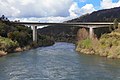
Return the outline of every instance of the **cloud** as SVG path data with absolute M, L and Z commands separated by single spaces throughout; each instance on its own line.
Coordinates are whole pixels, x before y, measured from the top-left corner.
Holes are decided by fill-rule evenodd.
M 39 18 L 35 17 L 25 18 L 9 18 L 13 21 L 18 20 L 25 22 L 39 22 L 37 21 L 42 22 L 61 22 L 66 21 L 72 19 L 72 17 L 67 16 L 69 17 L 62 17 L 58 16 L 60 17 L 45 17 Z
M 56 16 L 60 16 L 64 17 L 69 15 L 69 11 L 68 11 L 73 1 L 72 0 L 68 0 L 64 1 L 65 0 L 58 0 L 60 1 L 56 0 L 13 0 L 15 1 L 11 0 L 0 0 L 0 10 L 3 12 L 0 12 L 0 14 L 4 14 L 10 17 L 43 17 Z M 8 13 L 10 14 L 7 14 Z
M 10 19 L 14 21 L 15 20 L 19 20 L 27 22 L 27 21 L 31 21 L 38 22 L 38 21 L 43 22 L 61 22 L 69 20 L 80 16 L 87 13 L 91 13 L 91 12 L 95 11 L 94 6 L 91 4 L 87 4 L 84 6 L 80 8 L 79 8 L 77 3 L 74 2 L 70 7 L 68 11 L 69 11 L 69 16 L 64 17 L 60 16 L 55 16 L 41 17 L 29 17 L 25 18 L 27 17 L 21 18 L 12 18 Z
M 120 5 L 120 0 L 118 2 L 114 2 L 111 0 L 102 0 L 100 4 L 102 9 L 106 9 L 115 7 L 119 7 Z
M 20 11 L 11 5 L 7 4 L 10 2 L 6 3 L 7 2 L 3 1 L 0 0 L 0 14 L 2 15 L 3 14 L 7 16 L 15 16 L 20 13 Z
M 91 4 L 86 4 L 86 5 L 82 7 L 80 11 L 81 11 L 81 14 L 91 13 L 91 12 L 95 11 L 95 9 L 93 5 Z
M 75 18 L 81 16 L 81 15 L 86 13 L 90 13 L 95 10 L 93 5 L 91 4 L 86 4 L 85 6 L 81 7 L 79 7 L 77 2 L 74 2 L 74 0 L 58 0 L 60 1 L 56 0 L 0 0 L 0 15 L 1 15 L 5 14 L 4 15 L 10 18 L 10 20 L 15 20 L 15 19 L 19 20 L 18 19 L 22 21 L 32 21 L 49 22 L 60 22 Z M 84 0 L 80 0 L 81 2 L 86 1 Z
M 80 9 L 78 6 L 78 5 L 75 1 L 71 6 L 69 10 L 70 16 L 77 17 L 79 15 Z
M 43 22 L 61 22 L 65 21 L 78 17 L 83 14 L 88 13 L 89 13 L 95 10 L 93 6 L 91 4 L 87 4 L 81 8 L 78 7 L 77 3 L 73 3 L 70 8 L 69 11 L 69 13 L 70 15 L 66 17 L 57 16 L 55 17 L 56 16 L 42 17 L 38 18 L 40 17 L 34 17 L 20 18 L 12 18 L 10 19 L 14 21 L 15 20 L 19 20 L 27 22 L 27 21 L 31 21 L 38 22 L 38 21 Z
M 80 8 L 79 8 L 78 4 L 74 2 L 70 8 L 69 10 L 70 14 L 70 16 L 78 17 L 79 16 L 87 13 L 91 13 L 91 12 L 95 11 L 95 9 L 93 5 L 91 4 L 87 4 L 84 6 Z

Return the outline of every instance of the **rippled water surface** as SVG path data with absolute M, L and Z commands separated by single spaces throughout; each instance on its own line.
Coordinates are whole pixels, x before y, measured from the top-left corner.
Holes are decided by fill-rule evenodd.
M 0 80 L 120 80 L 120 60 L 116 59 L 118 60 L 107 59 L 102 57 L 88 55 L 78 54 L 78 53 L 74 51 L 75 46 L 73 44 L 67 43 L 57 43 L 54 45 L 49 47 L 39 48 L 33 50 L 27 51 L 21 53 L 17 53 L 11 54 L 7 56 L 0 58 Z

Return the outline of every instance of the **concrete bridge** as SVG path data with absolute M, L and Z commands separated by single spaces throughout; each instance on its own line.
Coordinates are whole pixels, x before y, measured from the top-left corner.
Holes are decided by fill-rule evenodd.
M 87 22 L 73 23 L 47 23 L 33 22 L 13 22 L 11 23 L 22 25 L 33 26 L 33 41 L 37 42 L 37 26 L 68 26 L 81 27 L 89 28 L 89 37 L 92 38 L 94 33 L 94 31 L 93 33 L 94 28 L 106 27 L 110 27 L 109 26 L 114 24 L 114 23 L 100 22 Z M 120 24 L 120 23 L 119 22 L 119 24 Z

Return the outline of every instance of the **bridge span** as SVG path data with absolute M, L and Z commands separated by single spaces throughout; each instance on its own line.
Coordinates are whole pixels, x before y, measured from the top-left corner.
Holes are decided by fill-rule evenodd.
M 11 23 L 22 25 L 33 26 L 33 41 L 37 42 L 37 26 L 69 26 L 80 27 L 89 28 L 89 34 L 90 38 L 93 38 L 93 33 L 94 35 L 93 29 L 96 28 L 105 27 L 109 27 L 109 26 L 114 24 L 115 23 L 103 22 L 86 22 L 72 23 L 48 23 L 34 22 L 13 22 Z M 120 23 L 119 22 L 119 24 L 120 24 Z

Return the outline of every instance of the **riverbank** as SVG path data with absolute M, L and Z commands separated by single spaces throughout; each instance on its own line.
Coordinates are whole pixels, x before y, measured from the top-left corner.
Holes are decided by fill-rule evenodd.
M 114 58 L 119 58 L 120 60 L 120 32 L 118 31 L 115 31 L 111 32 L 112 33 L 102 35 L 100 39 L 99 40 L 95 38 L 93 39 L 89 39 L 89 38 L 79 41 L 78 42 L 76 47 L 76 51 L 86 54 L 94 55 L 98 55 L 109 58 L 116 59 Z
M 50 46 L 54 44 L 56 42 L 49 40 L 48 39 L 46 44 L 43 39 L 42 41 L 41 39 L 41 42 L 35 43 L 37 42 L 33 42 L 28 45 L 24 46 L 21 47 L 17 41 L 14 41 L 8 38 L 2 37 L 0 37 L 0 57 L 4 56 L 11 53 L 20 52 L 26 51 L 31 49 L 45 46 Z

